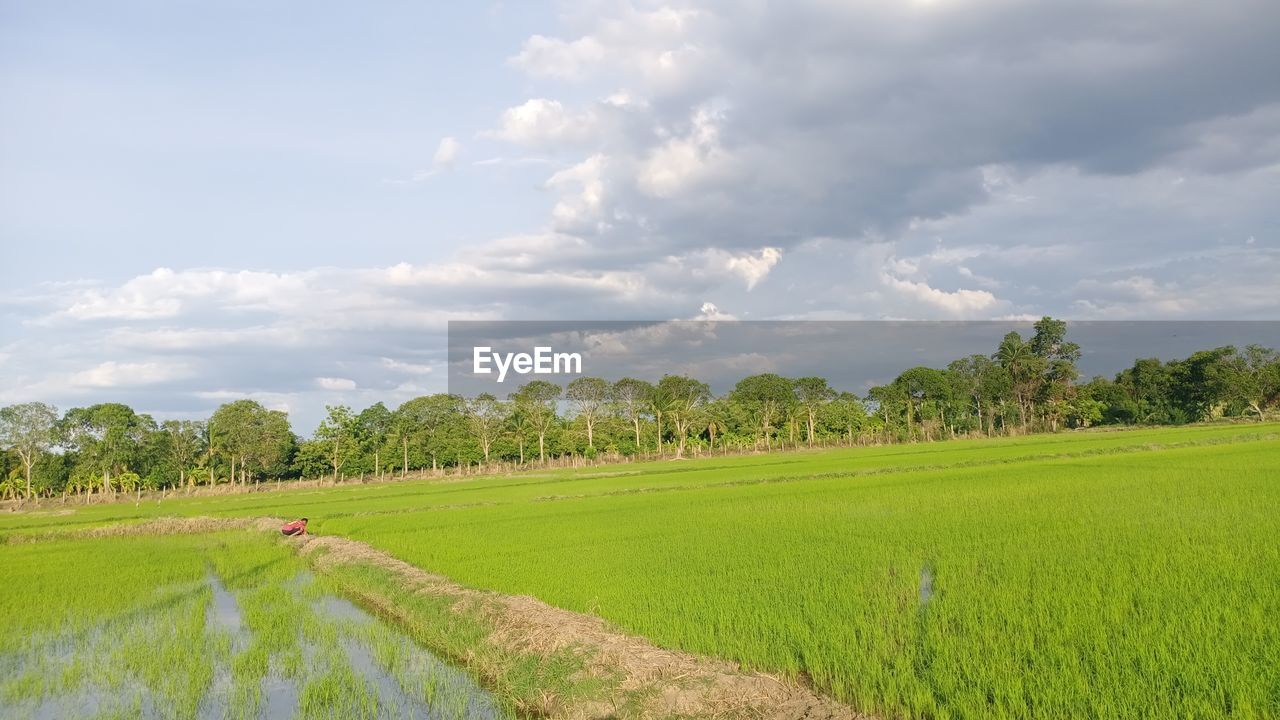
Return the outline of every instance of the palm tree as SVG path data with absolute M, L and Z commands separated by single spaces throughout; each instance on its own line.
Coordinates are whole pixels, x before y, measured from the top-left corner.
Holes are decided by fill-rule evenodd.
M 1034 394 L 1035 386 L 1042 369 L 1043 359 L 1034 353 L 1030 343 L 1023 340 L 1017 332 L 1011 331 L 1003 339 L 994 357 L 1009 374 L 1013 382 L 1013 388 L 1018 405 L 1021 426 L 1025 434 L 1028 423 L 1029 404 Z

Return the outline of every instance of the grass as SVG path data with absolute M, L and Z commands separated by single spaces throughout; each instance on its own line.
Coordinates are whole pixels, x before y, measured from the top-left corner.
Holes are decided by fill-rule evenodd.
M 1201 445 L 1228 442 L 1280 432 L 1280 425 L 1249 423 L 1064 434 L 860 448 L 827 451 L 706 458 L 695 461 L 657 461 L 610 466 L 472 478 L 453 477 L 362 485 L 354 482 L 332 487 L 291 489 L 234 495 L 146 497 L 139 503 L 124 497 L 117 503 L 78 505 L 72 500 L 35 512 L 0 514 L 0 537 L 70 530 L 170 516 L 254 517 L 267 515 L 311 518 L 316 530 L 328 519 L 431 509 L 449 511 L 479 506 L 517 504 L 548 497 L 749 482 L 774 482 L 785 478 L 802 479 L 824 474 L 880 473 L 917 468 L 983 465 L 1050 459 L 1056 456 L 1126 452 L 1185 444 Z
M 494 624 L 478 610 L 460 607 L 458 598 L 450 595 L 418 592 L 416 588 L 408 587 L 392 572 L 374 565 L 343 564 L 326 569 L 324 583 L 334 594 L 350 597 L 392 623 L 401 631 L 440 657 L 455 659 L 486 680 L 496 696 L 520 715 L 543 715 L 550 696 L 561 706 L 574 698 L 587 697 L 604 689 L 604 684 L 583 674 L 583 659 L 567 649 L 546 654 L 532 652 L 517 652 L 488 641 Z M 403 686 L 411 687 L 416 679 L 404 677 L 403 644 L 388 647 L 377 626 L 365 627 L 375 654 Z M 440 682 L 444 673 L 432 673 L 421 681 L 428 697 L 440 696 L 445 688 Z
M 1280 447 L 1274 440 L 1248 443 L 978 467 L 583 498 L 567 501 L 331 520 L 325 530 L 368 541 L 412 563 L 438 570 L 464 583 L 539 597 L 564 608 L 595 613 L 668 646 L 735 659 L 750 667 L 808 676 L 817 687 L 864 710 L 907 717 L 1264 717 L 1279 714 L 1280 630 L 1265 618 L 1280 614 L 1280 483 Z M 921 575 L 929 567 L 935 594 L 926 605 L 920 598 Z
M 487 717 L 500 717 L 503 711 L 482 698 L 472 686 L 457 683 L 458 672 L 433 660 L 402 634 L 371 619 L 358 625 L 324 612 L 322 601 L 332 584 L 315 580 L 288 545 L 243 531 L 196 536 L 132 536 L 0 545 L 0 563 L 8 579 L 0 605 L 0 717 L 68 716 L 173 718 L 216 717 L 378 718 L 433 713 L 440 718 L 464 718 L 468 709 L 479 707 Z M 238 623 L 226 624 L 210 611 L 215 592 L 210 576 L 218 578 L 233 596 Z M 358 653 L 384 660 L 357 669 L 351 659 Z M 267 687 L 284 688 L 283 705 L 273 705 Z
M 144 696 L 182 717 L 193 716 L 218 654 L 218 638 L 205 633 L 204 616 L 210 594 L 203 582 L 204 568 L 191 551 L 196 540 L 184 538 L 169 544 L 150 538 L 129 538 L 107 543 L 86 540 L 0 548 L 0 565 L 6 572 L 5 590 L 0 596 L 0 660 L 4 681 L 0 683 L 0 706 L 20 715 L 25 700 L 30 706 L 55 697 L 80 697 L 82 710 L 108 716 L 132 716 L 140 713 Z
M 730 658 L 745 666 L 805 678 L 819 690 L 865 711 L 902 718 L 1144 717 L 1262 718 L 1280 716 L 1280 534 L 1280 444 L 1277 425 L 1235 425 L 1046 436 L 653 463 L 496 477 L 367 485 L 79 507 L 67 516 L 15 514 L 0 519 L 0 532 L 11 538 L 162 515 L 310 516 L 315 531 L 358 539 L 467 585 L 533 596 L 572 610 L 593 613 L 666 646 Z M 325 579 L 345 594 L 398 610 L 395 619 L 411 637 L 453 658 L 481 645 L 482 625 L 439 633 L 442 610 L 431 598 L 406 592 L 375 568 L 352 568 Z M 568 685 L 574 669 L 509 658 L 498 663 L 506 697 L 535 697 L 539 687 Z M 98 540 L 0 546 L 0 563 L 14 552 L 84 554 L 102 558 Z M 157 548 L 171 597 L 204 572 Z M 117 607 L 123 600 L 95 590 L 90 598 L 70 598 L 62 611 L 73 616 Z M 5 597 L 0 603 L 0 652 L 21 651 Z M 317 698 L 341 690 L 346 679 L 339 668 L 316 679 Z M 23 605 L 66 585 L 39 577 L 16 604 Z M 266 554 L 244 562 L 268 579 L 278 566 Z M 41 609 L 26 623 L 54 623 L 57 611 Z M 148 558 L 153 550 L 140 540 L 131 552 Z M 395 650 L 373 653 L 393 669 Z

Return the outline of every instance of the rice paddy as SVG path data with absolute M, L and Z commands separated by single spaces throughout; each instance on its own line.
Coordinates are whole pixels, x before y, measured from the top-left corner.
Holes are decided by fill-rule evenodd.
M 404 635 L 334 595 L 325 581 L 312 577 L 290 548 L 257 535 L 236 532 L 199 536 L 148 536 L 56 541 L 0 547 L 7 583 L 0 605 L 0 716 L 11 718 L 281 718 L 502 718 L 505 711 L 464 673 L 439 661 Z
M 311 578 L 286 546 L 246 534 L 80 539 L 48 534 L 160 516 L 310 516 L 315 532 L 352 538 L 469 586 L 532 596 L 573 611 L 594 614 L 667 647 L 729 659 L 744 666 L 801 679 L 832 698 L 885 718 L 1280 717 L 1280 444 L 1276 425 L 1251 424 L 1073 434 L 649 463 L 497 477 L 466 477 L 71 507 L 67 515 L 16 513 L 0 518 L 6 591 L 0 597 L 3 714 L 36 712 L 54 697 L 104 715 L 197 717 L 216 706 L 221 717 L 263 716 L 273 682 L 293 683 L 297 716 L 312 717 L 341 701 L 342 716 L 376 716 L 395 703 L 432 701 L 423 684 L 433 671 L 403 664 L 422 637 L 390 645 L 377 634 L 397 630 L 325 610 L 371 578 Z M 217 604 L 213 576 L 235 597 L 242 628 L 209 620 Z M 115 705 L 91 704 L 109 694 Z

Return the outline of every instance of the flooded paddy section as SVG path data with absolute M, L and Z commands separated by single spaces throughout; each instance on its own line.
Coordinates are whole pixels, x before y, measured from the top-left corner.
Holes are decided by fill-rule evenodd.
M 339 629 L 339 642 L 355 672 L 373 684 L 380 702 L 393 711 L 393 717 L 413 717 L 447 720 L 454 718 L 473 718 L 477 720 L 497 720 L 506 716 L 493 698 L 466 672 L 445 662 L 419 646 L 397 629 L 384 623 L 345 599 L 332 595 L 324 595 L 312 605 L 318 614 L 336 623 Z
M 323 581 L 313 578 L 292 557 L 268 552 L 266 557 L 236 557 L 216 553 L 196 579 L 134 590 L 136 603 L 28 634 L 9 633 L 0 646 L 0 717 L 7 718 L 278 718 L 343 717 L 372 718 L 506 718 L 499 703 L 467 673 L 440 660 L 396 628 L 326 590 Z

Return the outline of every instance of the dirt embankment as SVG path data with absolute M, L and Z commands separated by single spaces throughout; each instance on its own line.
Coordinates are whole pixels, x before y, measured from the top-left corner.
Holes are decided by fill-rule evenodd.
M 156 534 L 177 534 L 214 532 L 230 530 L 278 530 L 283 521 L 273 518 L 230 518 L 192 517 L 182 518 L 165 517 L 136 522 L 128 522 L 83 528 L 57 529 L 28 533 L 14 533 L 0 538 L 0 542 L 18 544 L 59 540 Z
M 635 717 L 762 718 L 830 720 L 866 717 L 794 682 L 757 672 L 747 672 L 728 662 L 660 648 L 643 638 L 612 629 L 603 619 L 556 608 L 530 596 L 512 596 L 470 589 L 411 565 L 363 543 L 339 537 L 314 535 L 301 541 L 301 553 L 314 557 L 320 569 L 332 563 L 372 564 L 390 571 L 416 591 L 456 598 L 458 607 L 480 612 L 494 628 L 488 640 L 512 651 L 548 656 L 563 649 L 583 655 L 587 672 L 602 679 L 621 678 L 614 691 L 617 697 L 561 702 L 550 699 L 546 711 L 556 718 L 615 718 L 626 697 L 643 698 Z

